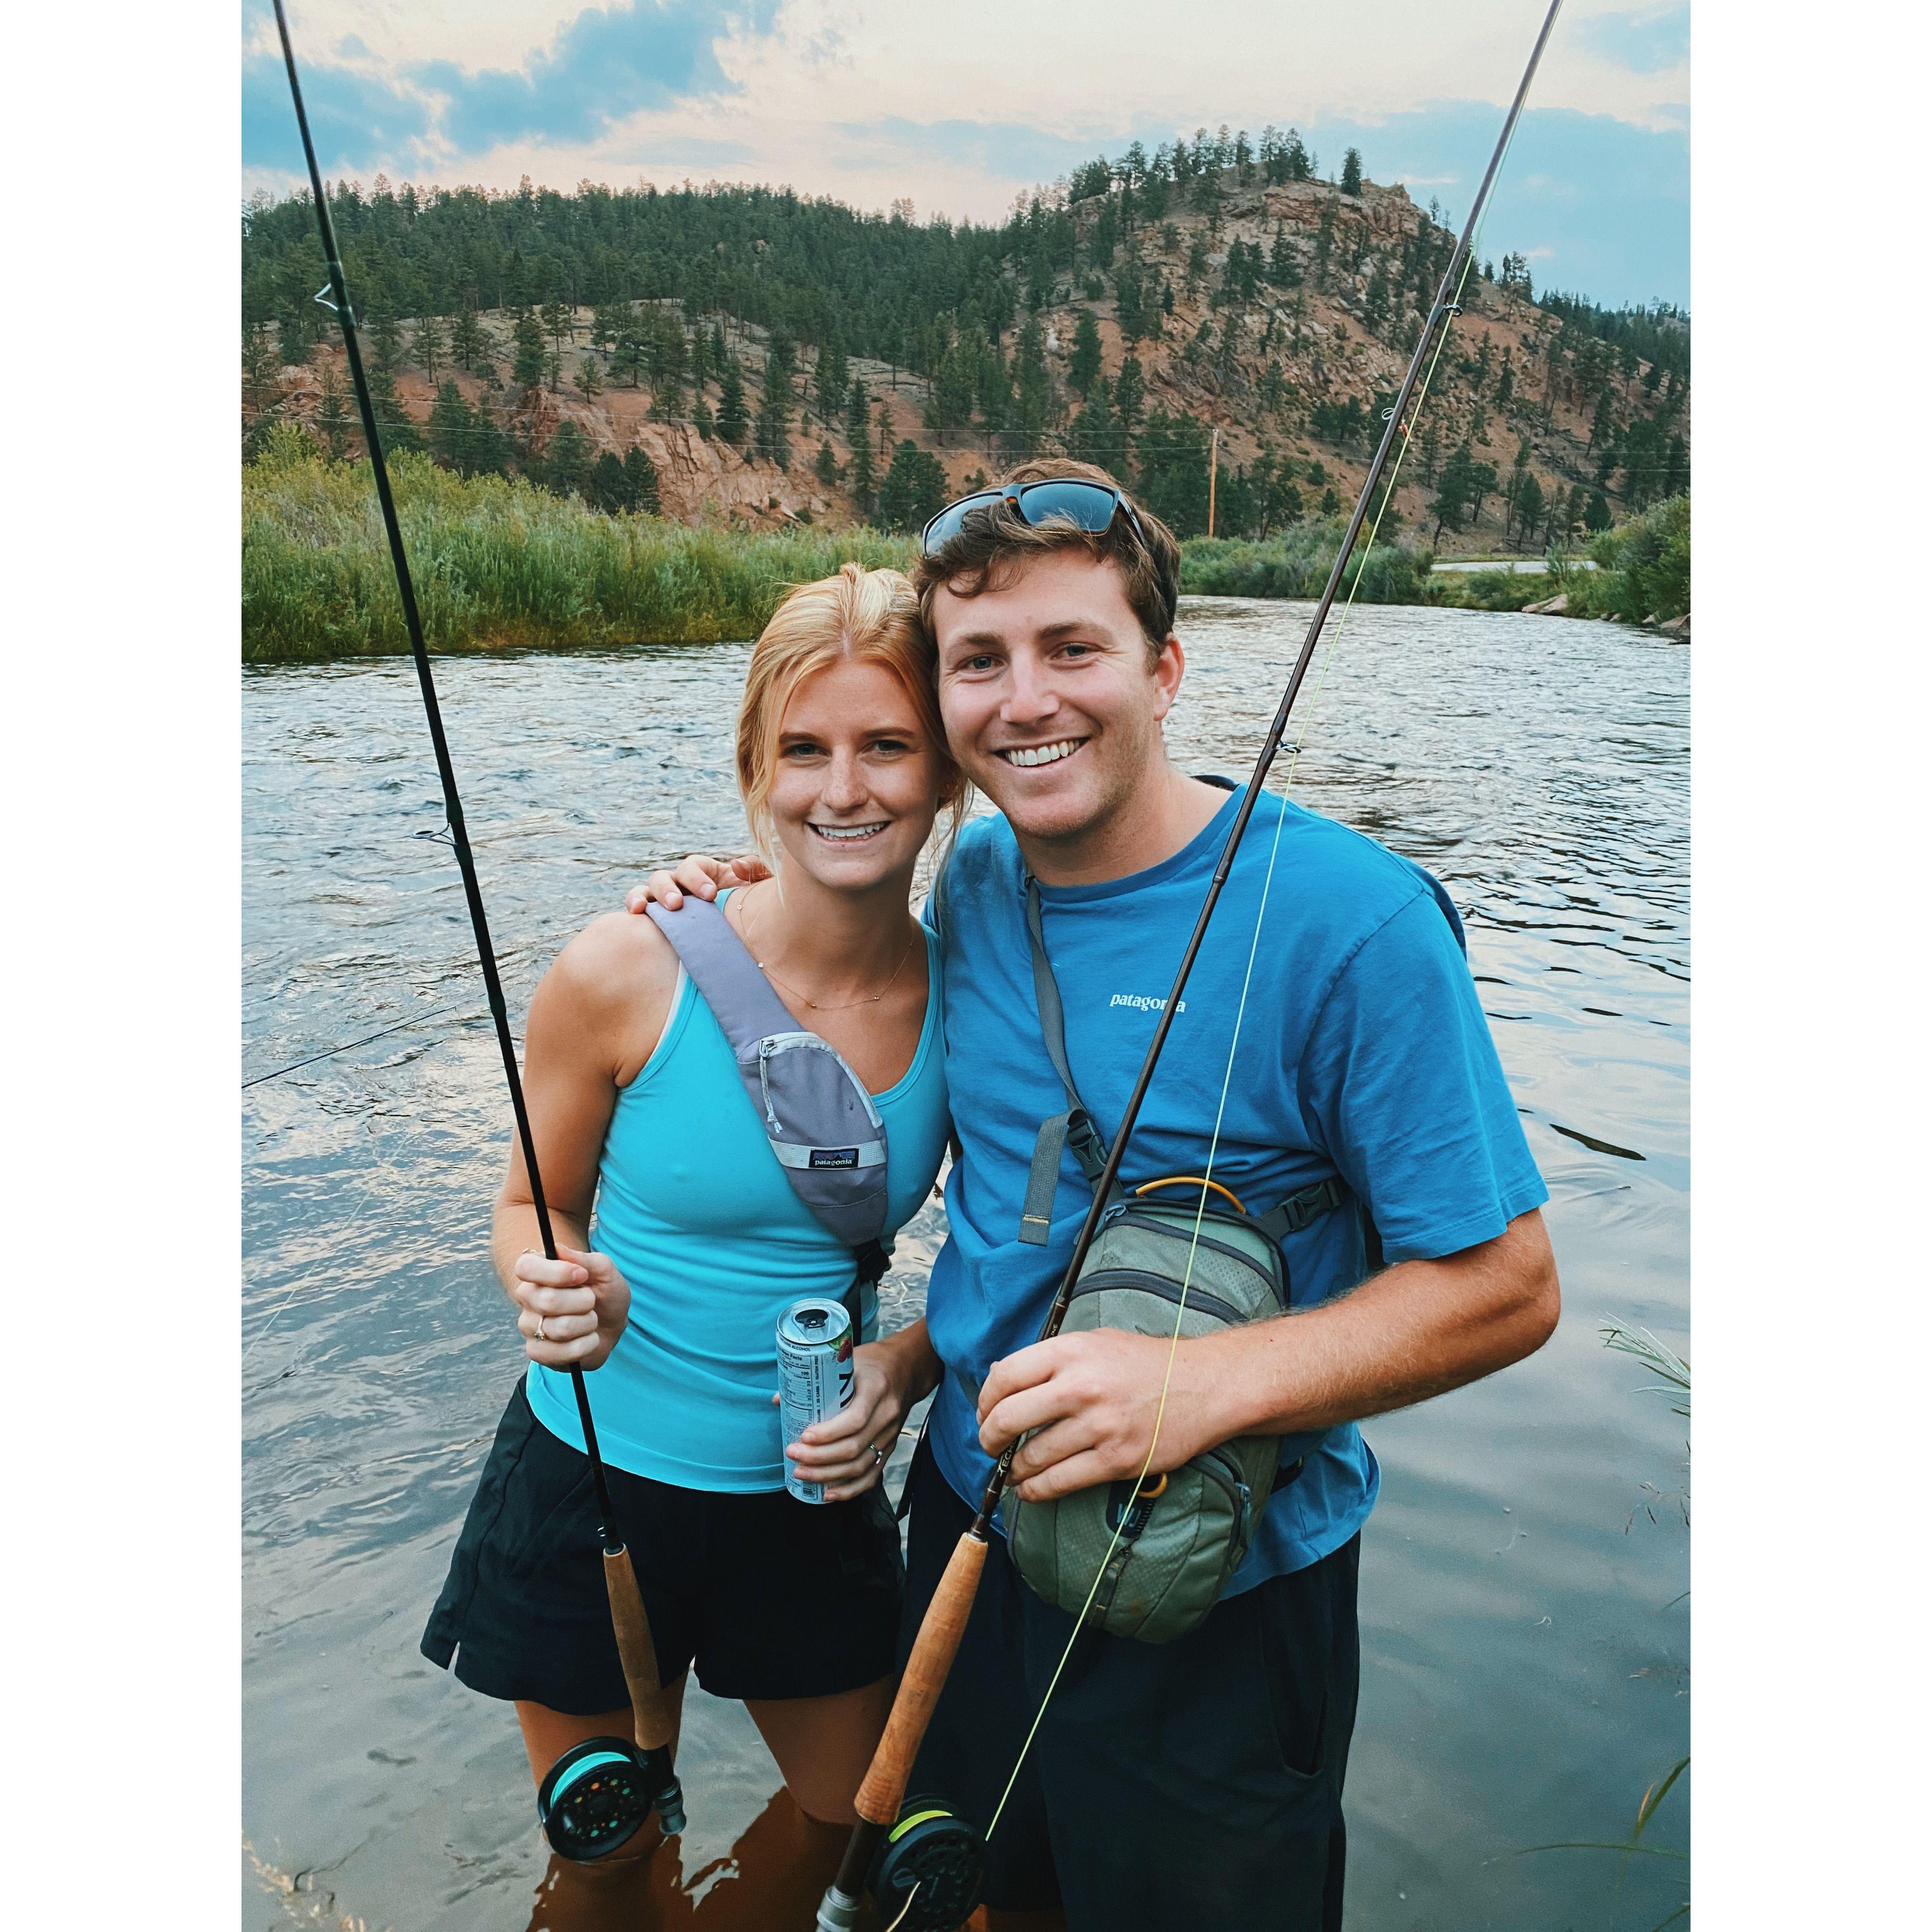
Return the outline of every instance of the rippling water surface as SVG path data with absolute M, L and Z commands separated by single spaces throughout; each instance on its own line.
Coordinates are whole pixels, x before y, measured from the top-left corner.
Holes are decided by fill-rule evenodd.
M 1685 1347 L 1688 1208 L 1688 652 L 1621 626 L 1458 611 L 1378 608 L 1354 614 L 1310 713 L 1295 794 L 1432 868 L 1464 910 L 1485 1006 L 1544 1174 L 1567 1305 L 1558 1334 L 1538 1357 L 1489 1382 L 1368 1426 L 1386 1484 L 1364 1544 L 1364 1694 L 1349 1774 L 1350 1924 L 1363 1932 L 1652 1928 L 1686 1894 L 1676 1861 L 1534 1846 L 1625 1837 L 1644 1788 L 1689 1748 L 1685 1425 L 1598 1333 L 1610 1317 Z M 548 1871 L 510 1715 L 426 1664 L 416 1644 L 520 1352 L 484 1252 L 508 1114 L 411 670 L 388 662 L 245 672 L 245 1922 L 417 1931 L 789 1923 L 753 1898 L 776 1773 L 740 1708 L 692 1694 L 682 1756 L 692 1826 L 645 1907 L 569 1899 Z M 437 675 L 514 1012 L 562 941 L 656 862 L 743 836 L 730 782 L 730 730 L 745 648 L 442 660 Z M 1170 739 L 1190 769 L 1244 772 L 1299 640 L 1307 606 L 1204 598 L 1183 607 L 1190 668 Z M 944 1217 L 932 1207 L 902 1238 L 889 1316 L 916 1314 Z M 1662 1849 L 1688 1843 L 1681 1784 L 1646 1834 Z

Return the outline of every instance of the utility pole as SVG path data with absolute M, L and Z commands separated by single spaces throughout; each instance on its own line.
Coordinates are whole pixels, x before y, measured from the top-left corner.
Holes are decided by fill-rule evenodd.
M 1215 529 L 1216 480 L 1218 463 L 1218 443 L 1219 431 L 1217 425 L 1213 429 L 1210 445 L 1210 487 L 1207 535 L 1212 538 Z

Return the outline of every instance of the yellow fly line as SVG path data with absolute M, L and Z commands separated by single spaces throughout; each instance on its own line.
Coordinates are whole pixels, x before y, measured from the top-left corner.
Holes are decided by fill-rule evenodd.
M 1278 854 L 1280 839 L 1287 814 L 1284 811 L 1276 817 L 1203 1174 L 1178 1178 L 1198 1182 L 1201 1191 L 1168 1348 L 1150 1444 L 1136 1480 L 1136 1490 L 1145 1483 L 1156 1454 L 1194 1264 L 1210 1191 L 1233 1196 L 1213 1178 L 1232 1075 Z M 1412 434 L 1410 425 L 1419 416 L 1449 336 L 1448 323 L 1460 308 L 1490 209 L 1486 206 L 1472 241 L 1452 302 L 1422 381 L 1412 399 L 1406 420 L 1399 424 L 1396 453 L 1338 622 L 1329 634 L 1316 690 L 1302 718 L 1283 782 L 1284 792 L 1291 786 L 1314 709 L 1359 591 L 1366 558 L 1396 488 Z M 1123 1510 L 1114 1526 L 1091 1585 L 1049 1680 L 985 1833 L 989 1840 L 1004 1813 L 1122 1534 L 1126 1513 Z

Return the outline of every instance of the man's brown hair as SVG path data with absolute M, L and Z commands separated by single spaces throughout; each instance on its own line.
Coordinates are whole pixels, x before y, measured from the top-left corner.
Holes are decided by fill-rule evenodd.
M 920 556 L 911 572 L 921 617 L 931 634 L 933 599 L 940 586 L 964 598 L 1004 586 L 1028 560 L 1052 552 L 1081 548 L 1097 562 L 1112 562 L 1120 570 L 1124 592 L 1148 643 L 1150 659 L 1157 657 L 1174 626 L 1178 592 L 1179 544 L 1168 527 L 1137 502 L 1132 506 L 1146 542 L 1136 535 L 1131 520 L 1118 510 L 1106 531 L 1092 533 L 1058 518 L 1036 527 L 1028 524 L 1010 501 L 1002 501 L 969 512 L 961 528 L 934 552 Z M 1078 479 L 1111 488 L 1119 487 L 1103 470 L 1068 458 L 1040 458 L 1021 464 L 1000 479 L 1000 484 Z

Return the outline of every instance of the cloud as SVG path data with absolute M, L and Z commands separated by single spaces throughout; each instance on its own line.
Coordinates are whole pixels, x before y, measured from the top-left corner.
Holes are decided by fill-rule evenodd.
M 303 97 L 318 157 L 326 176 L 358 173 L 370 157 L 424 159 L 432 121 L 428 105 L 420 95 L 380 76 L 352 67 L 304 61 L 300 65 Z M 283 60 L 279 53 L 250 55 L 242 64 L 242 122 L 243 152 L 250 168 L 304 176 L 305 167 Z
M 1645 8 L 1634 13 L 1601 14 L 1579 22 L 1574 30 L 1578 45 L 1634 74 L 1669 72 L 1688 62 L 1690 52 L 1690 8 L 1674 0 L 1672 4 Z
M 404 70 L 410 79 L 440 100 L 441 133 L 458 153 L 478 153 L 516 140 L 584 140 L 642 110 L 664 107 L 682 98 L 736 91 L 718 63 L 713 44 L 736 30 L 770 31 L 778 0 L 752 0 L 744 6 L 723 0 L 634 0 L 632 4 L 586 10 L 560 31 L 549 49 L 535 50 L 520 68 L 466 73 L 448 60 L 416 63 Z
M 1012 123 L 986 123 L 956 119 L 922 124 L 893 116 L 870 122 L 838 124 L 834 130 L 848 144 L 836 160 L 842 168 L 871 167 L 896 158 L 939 160 L 974 173 L 1031 184 L 1049 182 L 1104 152 L 1118 152 L 1131 136 L 1124 137 L 1111 148 L 1102 140 L 1072 138 L 1042 128 Z

